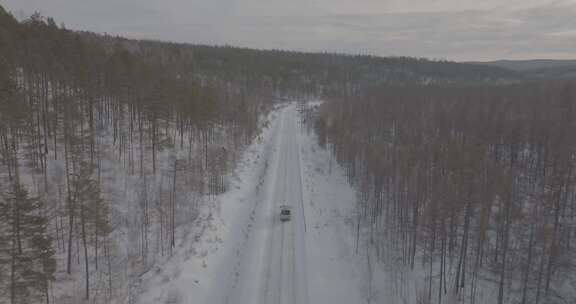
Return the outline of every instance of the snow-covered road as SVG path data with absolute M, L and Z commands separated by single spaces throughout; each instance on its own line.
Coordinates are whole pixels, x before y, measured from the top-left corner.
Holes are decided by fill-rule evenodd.
M 280 108 L 271 115 L 269 126 L 258 140 L 248 150 L 236 174 L 238 178 L 230 191 L 215 199 L 213 208 L 205 212 L 208 223 L 202 221 L 202 233 L 189 242 L 185 241 L 175 256 L 143 278 L 142 293 L 137 303 L 252 304 L 365 303 L 364 260 L 355 250 L 353 214 L 355 203 L 354 192 L 347 183 L 344 173 L 334 162 L 329 152 L 318 147 L 313 136 L 305 132 L 300 124 L 298 106 L 294 103 Z M 290 221 L 283 222 L 279 220 L 280 205 L 291 205 L 292 216 Z
M 263 187 L 265 194 L 254 214 L 254 232 L 249 238 L 249 243 L 240 254 L 239 284 L 227 292 L 226 303 L 250 303 L 287 304 L 298 303 L 303 304 L 308 303 L 305 230 L 305 214 L 303 209 L 302 192 L 302 179 L 300 165 L 300 148 L 298 139 L 299 133 L 296 111 L 294 107 L 288 107 L 281 111 L 274 139 L 275 143 Z M 292 207 L 292 217 L 290 221 L 283 222 L 279 220 L 280 205 L 288 205 Z

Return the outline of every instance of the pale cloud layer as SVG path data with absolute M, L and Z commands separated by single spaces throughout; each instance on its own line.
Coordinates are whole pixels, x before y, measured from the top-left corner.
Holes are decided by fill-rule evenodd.
M 0 0 L 0 4 L 17 15 L 39 11 L 64 23 L 70 28 L 117 34 L 134 38 L 148 38 L 183 42 L 311 51 L 326 51 L 383 55 L 411 56 L 457 60 L 527 59 L 538 58 L 576 59 L 576 0 L 322 0 L 61 0 Z

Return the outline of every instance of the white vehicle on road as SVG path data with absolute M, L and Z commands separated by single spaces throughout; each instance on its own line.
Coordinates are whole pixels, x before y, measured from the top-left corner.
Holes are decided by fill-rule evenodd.
M 280 212 L 280 220 L 283 221 L 289 221 L 291 217 L 291 207 L 289 206 L 284 205 L 280 206 L 281 211 Z

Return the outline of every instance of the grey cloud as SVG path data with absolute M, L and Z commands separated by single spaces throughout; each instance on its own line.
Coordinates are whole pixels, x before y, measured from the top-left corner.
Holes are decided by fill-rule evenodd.
M 227 44 L 260 48 L 277 48 L 310 51 L 331 51 L 353 53 L 368 53 L 380 55 L 400 55 L 461 60 L 485 60 L 505 58 L 576 58 L 576 18 L 576 2 L 571 0 L 542 0 L 520 1 L 488 0 L 484 5 L 488 9 L 478 9 L 474 1 L 443 0 L 433 1 L 427 6 L 422 0 L 405 1 L 413 4 L 402 7 L 399 1 L 391 1 L 391 6 L 381 5 L 386 1 L 366 0 L 351 1 L 337 0 L 297 0 L 291 1 L 269 0 L 172 0 L 161 1 L 145 0 L 110 0 L 90 1 L 68 0 L 7 0 L 9 8 L 29 9 L 37 4 L 47 14 L 52 15 L 73 27 L 134 37 L 209 44 Z M 361 9 L 347 10 L 351 3 L 365 4 L 373 10 L 363 13 Z M 449 9 L 450 3 L 457 3 L 466 9 Z M 390 12 L 386 8 L 405 8 L 400 12 Z M 332 7 L 329 1 L 335 1 Z

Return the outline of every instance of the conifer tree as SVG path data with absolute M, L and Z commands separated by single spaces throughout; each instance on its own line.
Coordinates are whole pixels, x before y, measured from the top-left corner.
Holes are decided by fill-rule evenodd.
M 56 269 L 56 264 L 50 238 L 47 233 L 47 220 L 43 215 L 43 202 L 38 198 L 30 197 L 27 191 L 20 183 L 16 182 L 12 190 L 6 193 L 0 203 L 1 234 L 5 240 L 0 248 L 2 257 L 3 265 L 7 265 L 8 280 L 4 279 L 1 283 L 9 292 L 10 303 L 30 303 L 30 299 L 39 299 L 44 298 L 48 300 L 48 288 Z

